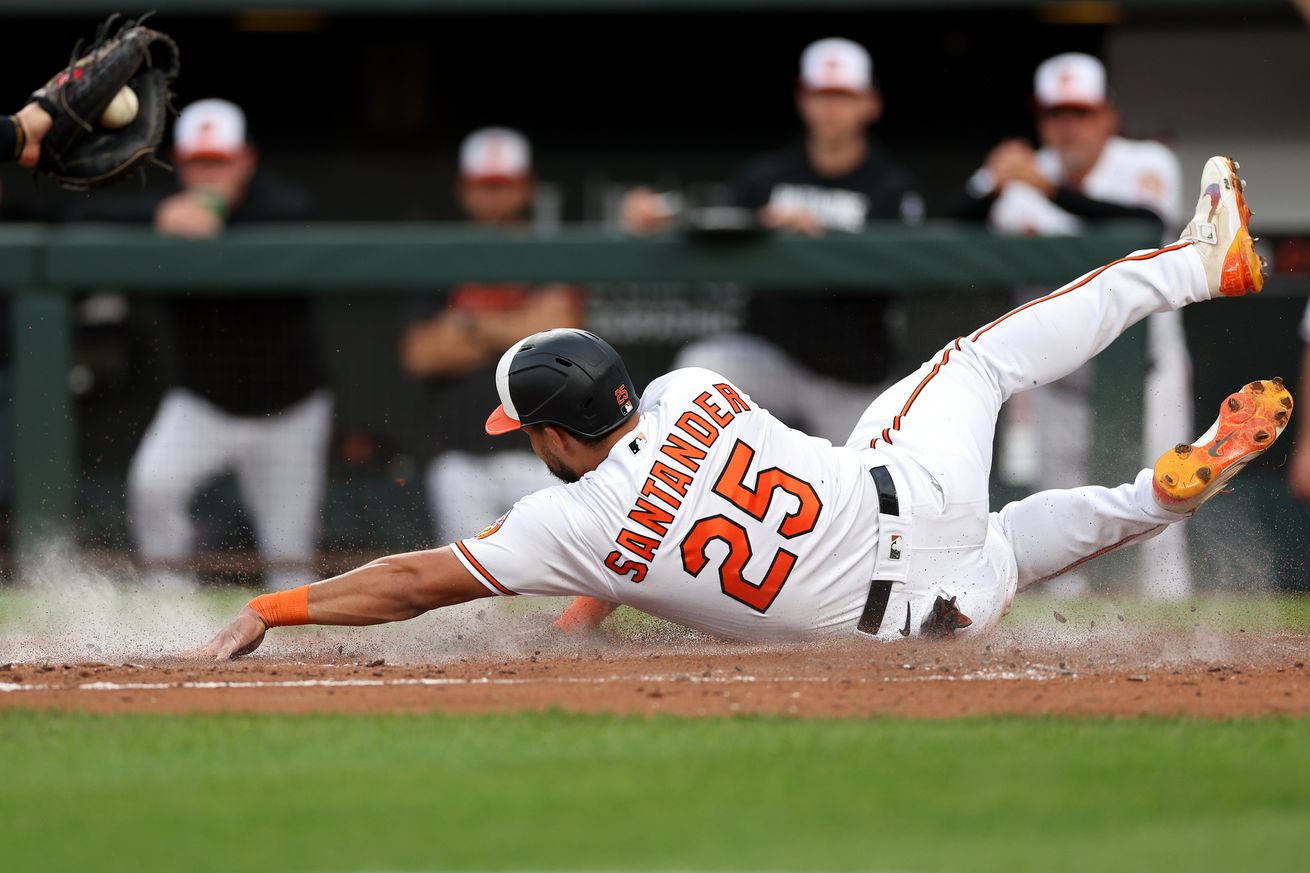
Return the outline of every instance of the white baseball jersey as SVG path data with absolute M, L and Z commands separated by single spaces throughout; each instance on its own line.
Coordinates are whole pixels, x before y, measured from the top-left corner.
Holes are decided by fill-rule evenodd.
M 548 488 L 520 500 L 505 517 L 477 536 L 453 544 L 453 551 L 472 575 L 497 594 L 586 595 L 627 604 L 678 623 L 724 636 L 750 640 L 793 639 L 857 622 L 868 595 L 879 538 L 879 503 L 869 468 L 878 464 L 876 453 L 840 447 L 787 427 L 721 376 L 707 369 L 677 369 L 651 383 L 640 402 L 638 424 L 598 468 L 576 483 Z
M 761 641 L 802 639 L 826 630 L 854 630 L 874 578 L 894 582 L 878 638 L 888 641 L 919 632 L 938 599 L 958 598 L 958 606 L 974 623 L 961 633 L 983 633 L 1000 621 L 1016 591 L 1062 574 L 1101 554 L 1151 538 L 1184 517 L 1157 505 L 1149 467 L 1123 486 L 1043 491 L 991 513 L 988 489 L 996 415 L 1010 396 L 1059 379 L 1083 364 L 1136 321 L 1211 297 L 1205 267 L 1190 241 L 1122 258 L 955 341 L 871 403 L 843 449 L 788 428 L 712 370 L 681 369 L 652 382 L 640 404 L 638 422 L 596 469 L 574 484 L 547 488 L 520 501 L 507 515 L 477 536 L 452 545 L 466 570 L 498 594 L 593 595 L 724 636 Z M 898 510 L 882 515 L 870 469 L 885 463 L 895 482 Z
M 1168 232 L 1179 226 L 1181 218 L 1181 173 L 1177 159 L 1169 148 L 1158 142 L 1127 139 L 1115 136 L 1108 141 L 1096 164 L 1081 185 L 1080 192 L 1092 199 L 1149 208 L 1160 216 Z M 1082 221 L 1054 204 L 1034 188 L 1022 183 L 1008 184 L 993 205 L 990 214 L 990 222 L 995 229 L 1008 233 L 1047 235 L 1078 234 L 1082 229 Z M 1050 148 L 1042 148 L 1036 154 L 1037 169 L 1048 179 L 1057 183 L 1064 180 L 1058 154 Z

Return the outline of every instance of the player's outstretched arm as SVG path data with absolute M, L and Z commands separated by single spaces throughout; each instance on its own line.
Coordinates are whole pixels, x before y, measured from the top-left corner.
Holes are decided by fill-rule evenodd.
M 447 547 L 433 550 L 388 556 L 322 582 L 255 598 L 205 646 L 185 653 L 183 657 L 224 660 L 249 653 L 258 647 L 270 627 L 306 624 L 362 626 L 411 619 L 431 610 L 489 596 L 493 593 L 474 579 Z

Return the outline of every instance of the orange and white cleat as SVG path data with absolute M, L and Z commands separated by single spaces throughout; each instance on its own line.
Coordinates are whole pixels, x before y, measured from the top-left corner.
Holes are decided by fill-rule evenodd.
M 1293 398 L 1279 378 L 1250 383 L 1224 400 L 1219 416 L 1210 429 L 1193 444 L 1180 444 L 1160 457 L 1154 467 L 1154 497 L 1161 507 L 1176 513 L 1191 513 L 1217 493 L 1252 460 L 1265 452 L 1275 441 L 1290 421 L 1293 405 Z
M 1202 176 L 1202 191 L 1193 219 L 1184 230 L 1181 239 L 1194 242 L 1204 264 L 1211 297 L 1234 296 L 1261 292 L 1264 280 L 1264 263 L 1256 251 L 1248 226 L 1252 213 L 1245 199 L 1245 183 L 1238 175 L 1239 164 L 1227 156 L 1214 156 L 1207 161 Z

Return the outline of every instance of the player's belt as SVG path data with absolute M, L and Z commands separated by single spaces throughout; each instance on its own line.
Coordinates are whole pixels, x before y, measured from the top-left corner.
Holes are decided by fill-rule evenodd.
M 886 538 L 882 537 L 884 525 L 880 525 L 879 554 L 875 561 L 875 573 L 861 617 L 857 625 L 857 631 L 869 635 L 876 635 L 881 627 L 893 585 L 898 581 L 904 581 L 904 562 L 908 560 L 908 543 L 903 542 L 903 533 L 890 533 Z M 899 499 L 892 476 L 884 464 L 869 470 L 874 483 L 879 503 L 880 520 L 899 519 L 901 515 Z M 882 578 L 887 573 L 880 573 L 879 568 L 885 570 L 889 567 L 896 567 L 898 579 Z

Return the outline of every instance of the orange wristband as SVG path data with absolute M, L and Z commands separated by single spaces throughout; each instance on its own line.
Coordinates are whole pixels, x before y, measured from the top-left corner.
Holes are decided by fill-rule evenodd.
M 251 600 L 247 605 L 258 613 L 269 628 L 283 626 L 304 625 L 310 623 L 308 612 L 308 585 L 285 591 L 261 595 Z
M 572 634 L 597 628 L 616 607 L 617 605 L 588 596 L 578 596 L 573 602 L 556 620 L 554 624 L 557 629 L 567 634 Z

